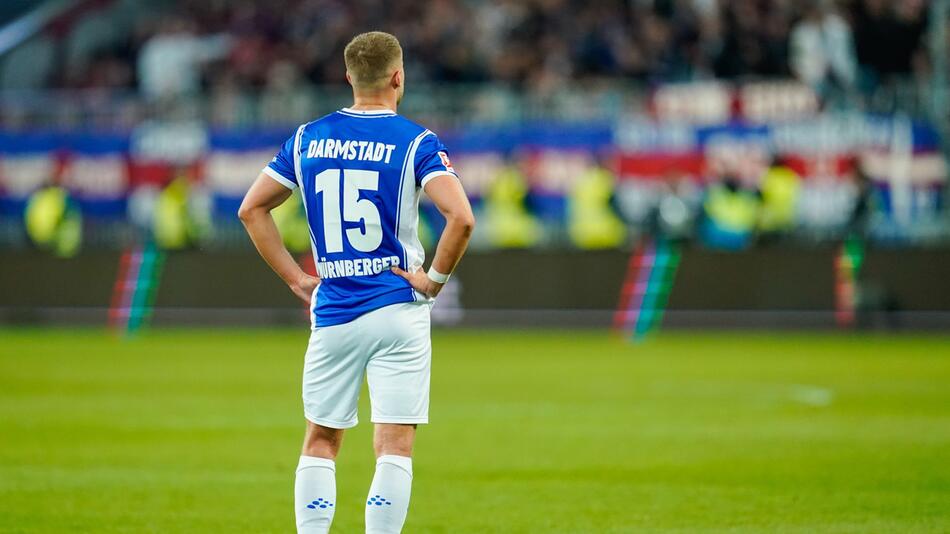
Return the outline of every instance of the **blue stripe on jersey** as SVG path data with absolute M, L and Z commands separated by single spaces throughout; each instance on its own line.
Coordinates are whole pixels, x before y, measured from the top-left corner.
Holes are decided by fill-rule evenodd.
M 397 265 L 410 271 L 422 267 L 424 252 L 418 238 L 418 205 L 421 178 L 434 173 L 454 174 L 443 146 L 434 134 L 397 114 L 389 112 L 365 112 L 345 109 L 301 126 L 268 166 L 266 173 L 282 184 L 300 188 L 309 225 L 312 249 L 322 282 L 315 293 L 312 308 L 314 328 L 349 322 L 363 314 L 387 305 L 416 300 L 416 293 L 405 280 L 390 271 L 390 267 Z

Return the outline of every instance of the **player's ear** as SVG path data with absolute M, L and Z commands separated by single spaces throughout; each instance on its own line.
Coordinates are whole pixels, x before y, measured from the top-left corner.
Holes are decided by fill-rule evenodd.
M 392 76 L 391 80 L 391 84 L 392 88 L 397 89 L 403 85 L 403 72 L 401 68 L 395 71 Z
M 347 81 L 351 86 L 352 84 L 352 79 L 350 74 L 348 71 L 345 73 L 345 77 Z

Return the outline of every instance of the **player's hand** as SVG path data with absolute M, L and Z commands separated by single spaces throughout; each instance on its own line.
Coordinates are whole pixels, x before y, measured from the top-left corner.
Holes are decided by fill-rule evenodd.
M 431 298 L 435 298 L 441 290 L 444 284 L 440 284 L 431 280 L 422 268 L 410 273 L 398 267 L 392 267 L 391 271 L 407 280 L 414 289 Z
M 309 305 L 314 291 L 320 282 L 319 278 L 303 273 L 295 283 L 290 284 L 290 288 L 296 296 Z

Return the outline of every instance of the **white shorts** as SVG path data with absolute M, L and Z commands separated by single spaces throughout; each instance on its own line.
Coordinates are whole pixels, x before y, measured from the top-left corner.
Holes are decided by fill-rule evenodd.
M 431 352 L 429 302 L 411 302 L 391 305 L 367 313 L 348 323 L 314 329 L 310 337 L 303 373 L 303 399 L 305 416 L 311 422 L 327 427 L 341 429 L 354 427 L 358 423 L 357 410 L 359 395 L 365 372 L 369 388 L 373 423 L 423 424 L 428 422 Z

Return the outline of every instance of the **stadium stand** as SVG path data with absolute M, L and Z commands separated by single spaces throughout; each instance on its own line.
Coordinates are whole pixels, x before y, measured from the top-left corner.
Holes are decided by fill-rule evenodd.
M 136 87 L 148 93 L 148 81 L 134 75 L 148 59 L 149 42 L 202 42 L 213 36 L 229 36 L 228 44 L 215 60 L 196 64 L 205 89 L 233 77 L 242 87 L 265 88 L 283 74 L 279 70 L 292 68 L 312 84 L 343 83 L 339 55 L 349 35 L 367 28 L 380 28 L 402 34 L 411 78 L 423 82 L 509 82 L 539 91 L 559 81 L 616 77 L 650 81 L 677 81 L 716 78 L 805 76 L 817 82 L 825 57 L 815 41 L 816 31 L 827 27 L 837 34 L 828 51 L 834 75 L 843 83 L 855 83 L 856 73 L 847 73 L 850 64 L 859 64 L 865 84 L 893 75 L 922 74 L 929 68 L 923 38 L 927 23 L 927 3 L 919 0 L 892 3 L 879 0 L 836 2 L 775 0 L 590 2 L 559 0 L 465 2 L 461 0 L 443 0 L 427 3 L 319 0 L 279 0 L 275 2 L 210 2 L 187 0 L 142 3 L 123 0 L 86 2 L 50 36 L 53 46 L 69 52 L 57 58 L 58 68 L 46 72 L 47 87 Z M 100 70 L 123 70 L 127 76 L 101 76 Z M 3 10 L 14 14 L 19 1 Z

